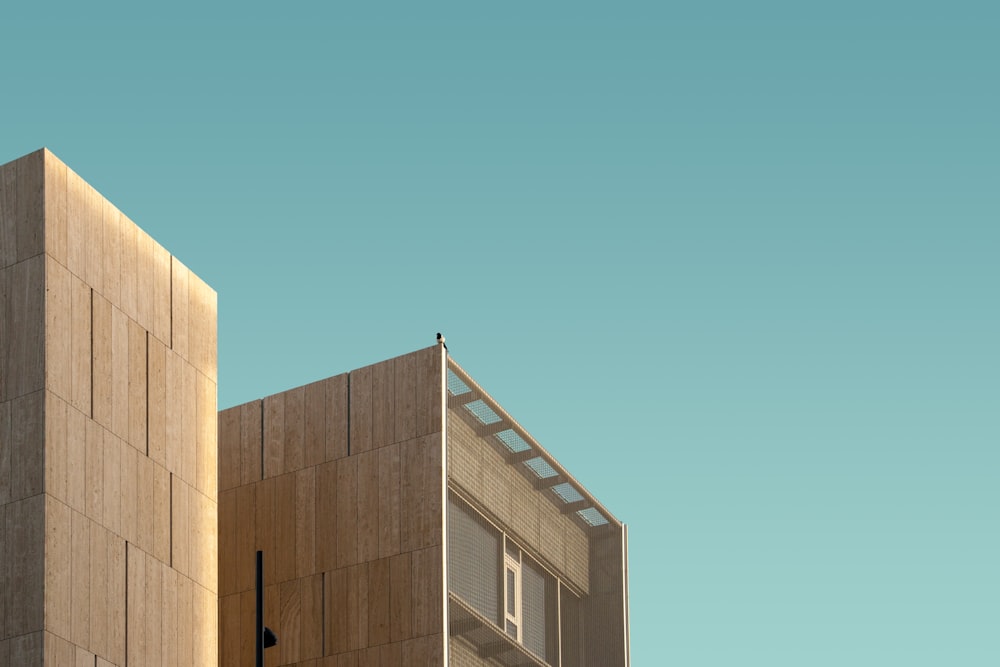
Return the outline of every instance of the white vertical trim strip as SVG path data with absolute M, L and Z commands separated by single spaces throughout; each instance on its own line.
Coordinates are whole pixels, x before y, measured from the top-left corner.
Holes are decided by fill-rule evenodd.
M 442 459 L 441 474 L 442 548 L 442 617 L 443 621 L 442 634 L 442 646 L 443 666 L 447 667 L 450 663 L 450 639 L 448 554 L 448 445 L 447 430 L 448 408 L 447 383 L 448 363 L 448 354 L 443 345 L 439 345 L 437 353 L 440 359 L 441 379 L 439 390 L 441 410 L 440 418 L 441 422 L 441 455 Z

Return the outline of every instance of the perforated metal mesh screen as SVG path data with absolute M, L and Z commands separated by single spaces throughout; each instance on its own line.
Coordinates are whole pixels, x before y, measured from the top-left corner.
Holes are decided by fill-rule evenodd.
M 452 361 L 448 374 L 447 458 L 450 493 L 448 523 L 450 664 L 471 667 L 486 665 L 553 667 L 624 667 L 628 664 L 626 568 L 622 526 L 487 394 Z

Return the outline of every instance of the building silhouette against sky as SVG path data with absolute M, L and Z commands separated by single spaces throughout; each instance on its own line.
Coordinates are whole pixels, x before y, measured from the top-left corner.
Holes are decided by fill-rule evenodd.
M 264 551 L 266 620 L 280 641 L 266 652 L 266 664 L 320 667 L 422 665 L 628 666 L 627 530 L 437 345 L 216 413 L 216 293 L 45 149 L 0 166 L 0 646 L 0 666 L 253 665 L 255 552 Z

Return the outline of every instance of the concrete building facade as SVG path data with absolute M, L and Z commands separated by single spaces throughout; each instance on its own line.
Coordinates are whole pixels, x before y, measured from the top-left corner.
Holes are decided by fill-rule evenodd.
M 265 552 L 265 621 L 279 637 L 279 645 L 266 652 L 266 665 L 315 667 L 420 665 L 567 667 L 628 666 L 627 563 L 625 527 L 585 490 L 438 345 L 222 411 L 219 421 L 221 658 L 224 667 L 250 664 L 253 658 L 254 554 Z
M 0 576 L 0 666 L 217 665 L 217 631 L 217 577 L 216 295 L 212 290 L 46 149 L 0 166 Z
M 280 641 L 265 652 L 267 666 L 356 667 L 436 666 L 623 667 L 629 665 L 627 529 L 593 497 L 440 347 L 424 349 L 217 412 L 216 293 L 46 149 L 0 167 L 0 667 L 54 665 L 98 667 L 252 665 L 255 646 L 255 553 L 264 551 L 265 619 Z

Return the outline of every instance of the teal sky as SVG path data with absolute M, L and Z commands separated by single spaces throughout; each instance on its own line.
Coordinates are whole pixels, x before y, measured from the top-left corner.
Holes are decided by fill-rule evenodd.
M 993 2 L 842 2 L 308 3 L 18 3 L 0 16 L 0 163 L 46 145 L 218 291 L 220 306 L 220 406 L 225 407 L 432 344 L 436 330 L 446 333 L 453 357 L 630 528 L 633 664 L 639 667 L 939 667 L 1000 665 L 1000 268 L 1000 6 Z

